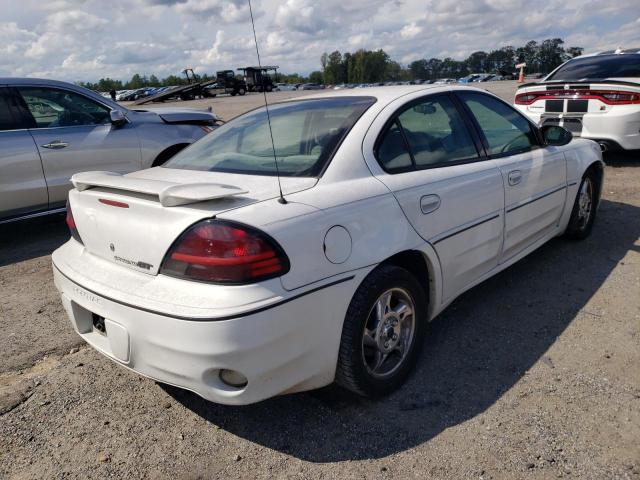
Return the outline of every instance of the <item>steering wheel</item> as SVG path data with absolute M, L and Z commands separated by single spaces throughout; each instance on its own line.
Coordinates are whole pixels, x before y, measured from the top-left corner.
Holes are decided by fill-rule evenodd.
M 522 133 L 521 134 L 515 137 L 508 142 L 501 148 L 500 153 L 504 153 L 504 152 L 508 151 L 511 146 L 518 141 L 520 141 L 523 137 L 527 138 L 527 134 Z
M 58 126 L 72 126 L 87 125 L 91 125 L 96 123 L 94 118 L 89 114 L 84 112 L 76 111 L 65 110 L 58 116 Z

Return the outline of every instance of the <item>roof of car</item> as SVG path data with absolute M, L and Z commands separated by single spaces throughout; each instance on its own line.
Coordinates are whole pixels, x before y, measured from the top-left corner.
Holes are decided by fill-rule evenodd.
M 453 87 L 450 85 L 440 85 L 430 84 L 428 85 L 405 85 L 389 86 L 360 88 L 333 90 L 328 90 L 322 91 L 313 95 L 297 97 L 291 100 L 296 100 L 320 98 L 349 96 L 360 97 L 373 97 L 382 102 L 389 102 L 405 95 L 411 94 L 415 92 L 423 91 L 431 93 L 435 93 L 439 91 L 448 91 L 454 88 L 466 88 L 464 87 Z
M 623 49 L 619 48 L 615 50 L 602 51 L 581 55 L 570 60 L 576 59 L 590 57 L 606 55 L 623 55 L 636 54 L 640 54 L 640 47 L 636 48 L 631 48 Z
M 87 95 L 99 100 L 100 102 L 105 103 L 112 108 L 118 108 L 127 111 L 126 108 L 110 100 L 110 98 L 104 97 L 98 93 L 80 86 L 67 82 L 56 80 L 38 78 L 20 77 L 0 77 L 0 85 L 13 85 L 44 86 L 65 88 L 79 92 L 83 92 L 84 95 Z
M 64 86 L 68 87 L 72 83 L 57 80 L 45 79 L 40 78 L 18 77 L 0 77 L 0 84 L 27 85 L 50 85 Z

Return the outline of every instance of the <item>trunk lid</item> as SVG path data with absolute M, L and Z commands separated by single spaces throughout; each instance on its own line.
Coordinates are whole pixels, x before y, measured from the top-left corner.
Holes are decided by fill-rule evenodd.
M 69 199 L 78 231 L 87 251 L 103 259 L 146 274 L 156 275 L 167 251 L 176 239 L 191 225 L 201 220 L 214 217 L 220 213 L 278 197 L 277 177 L 182 170 L 156 167 L 151 169 L 124 175 L 107 172 L 88 172 L 76 175 L 72 179 L 76 188 L 70 192 Z M 317 178 L 281 178 L 284 195 L 313 187 Z

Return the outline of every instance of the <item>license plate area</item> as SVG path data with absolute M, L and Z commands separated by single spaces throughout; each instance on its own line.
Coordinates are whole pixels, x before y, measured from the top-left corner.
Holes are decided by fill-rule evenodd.
M 98 314 L 87 309 L 74 301 L 68 301 L 68 310 L 78 333 L 83 337 L 85 341 L 101 352 L 125 364 L 129 364 L 130 358 L 130 340 L 128 331 L 124 325 L 107 317 Z
M 92 313 L 92 321 L 93 331 L 94 331 L 99 334 L 106 336 L 107 334 L 105 320 L 105 318 L 101 316 L 94 313 Z

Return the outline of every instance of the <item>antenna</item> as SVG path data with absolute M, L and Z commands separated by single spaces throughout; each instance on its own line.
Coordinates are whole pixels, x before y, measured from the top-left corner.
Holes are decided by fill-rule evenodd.
M 274 161 L 276 169 L 278 183 L 279 195 L 278 203 L 286 204 L 287 202 L 283 195 L 279 171 L 279 169 L 276 152 L 272 129 L 270 119 L 270 115 L 267 98 L 266 91 L 264 84 L 264 80 L 262 77 L 262 68 L 259 51 L 257 37 L 256 35 L 254 19 L 252 11 L 251 0 L 247 0 L 249 7 L 256 50 L 259 68 L 263 85 L 262 84 L 262 89 L 264 97 L 264 101 L 267 117 L 273 153 Z

